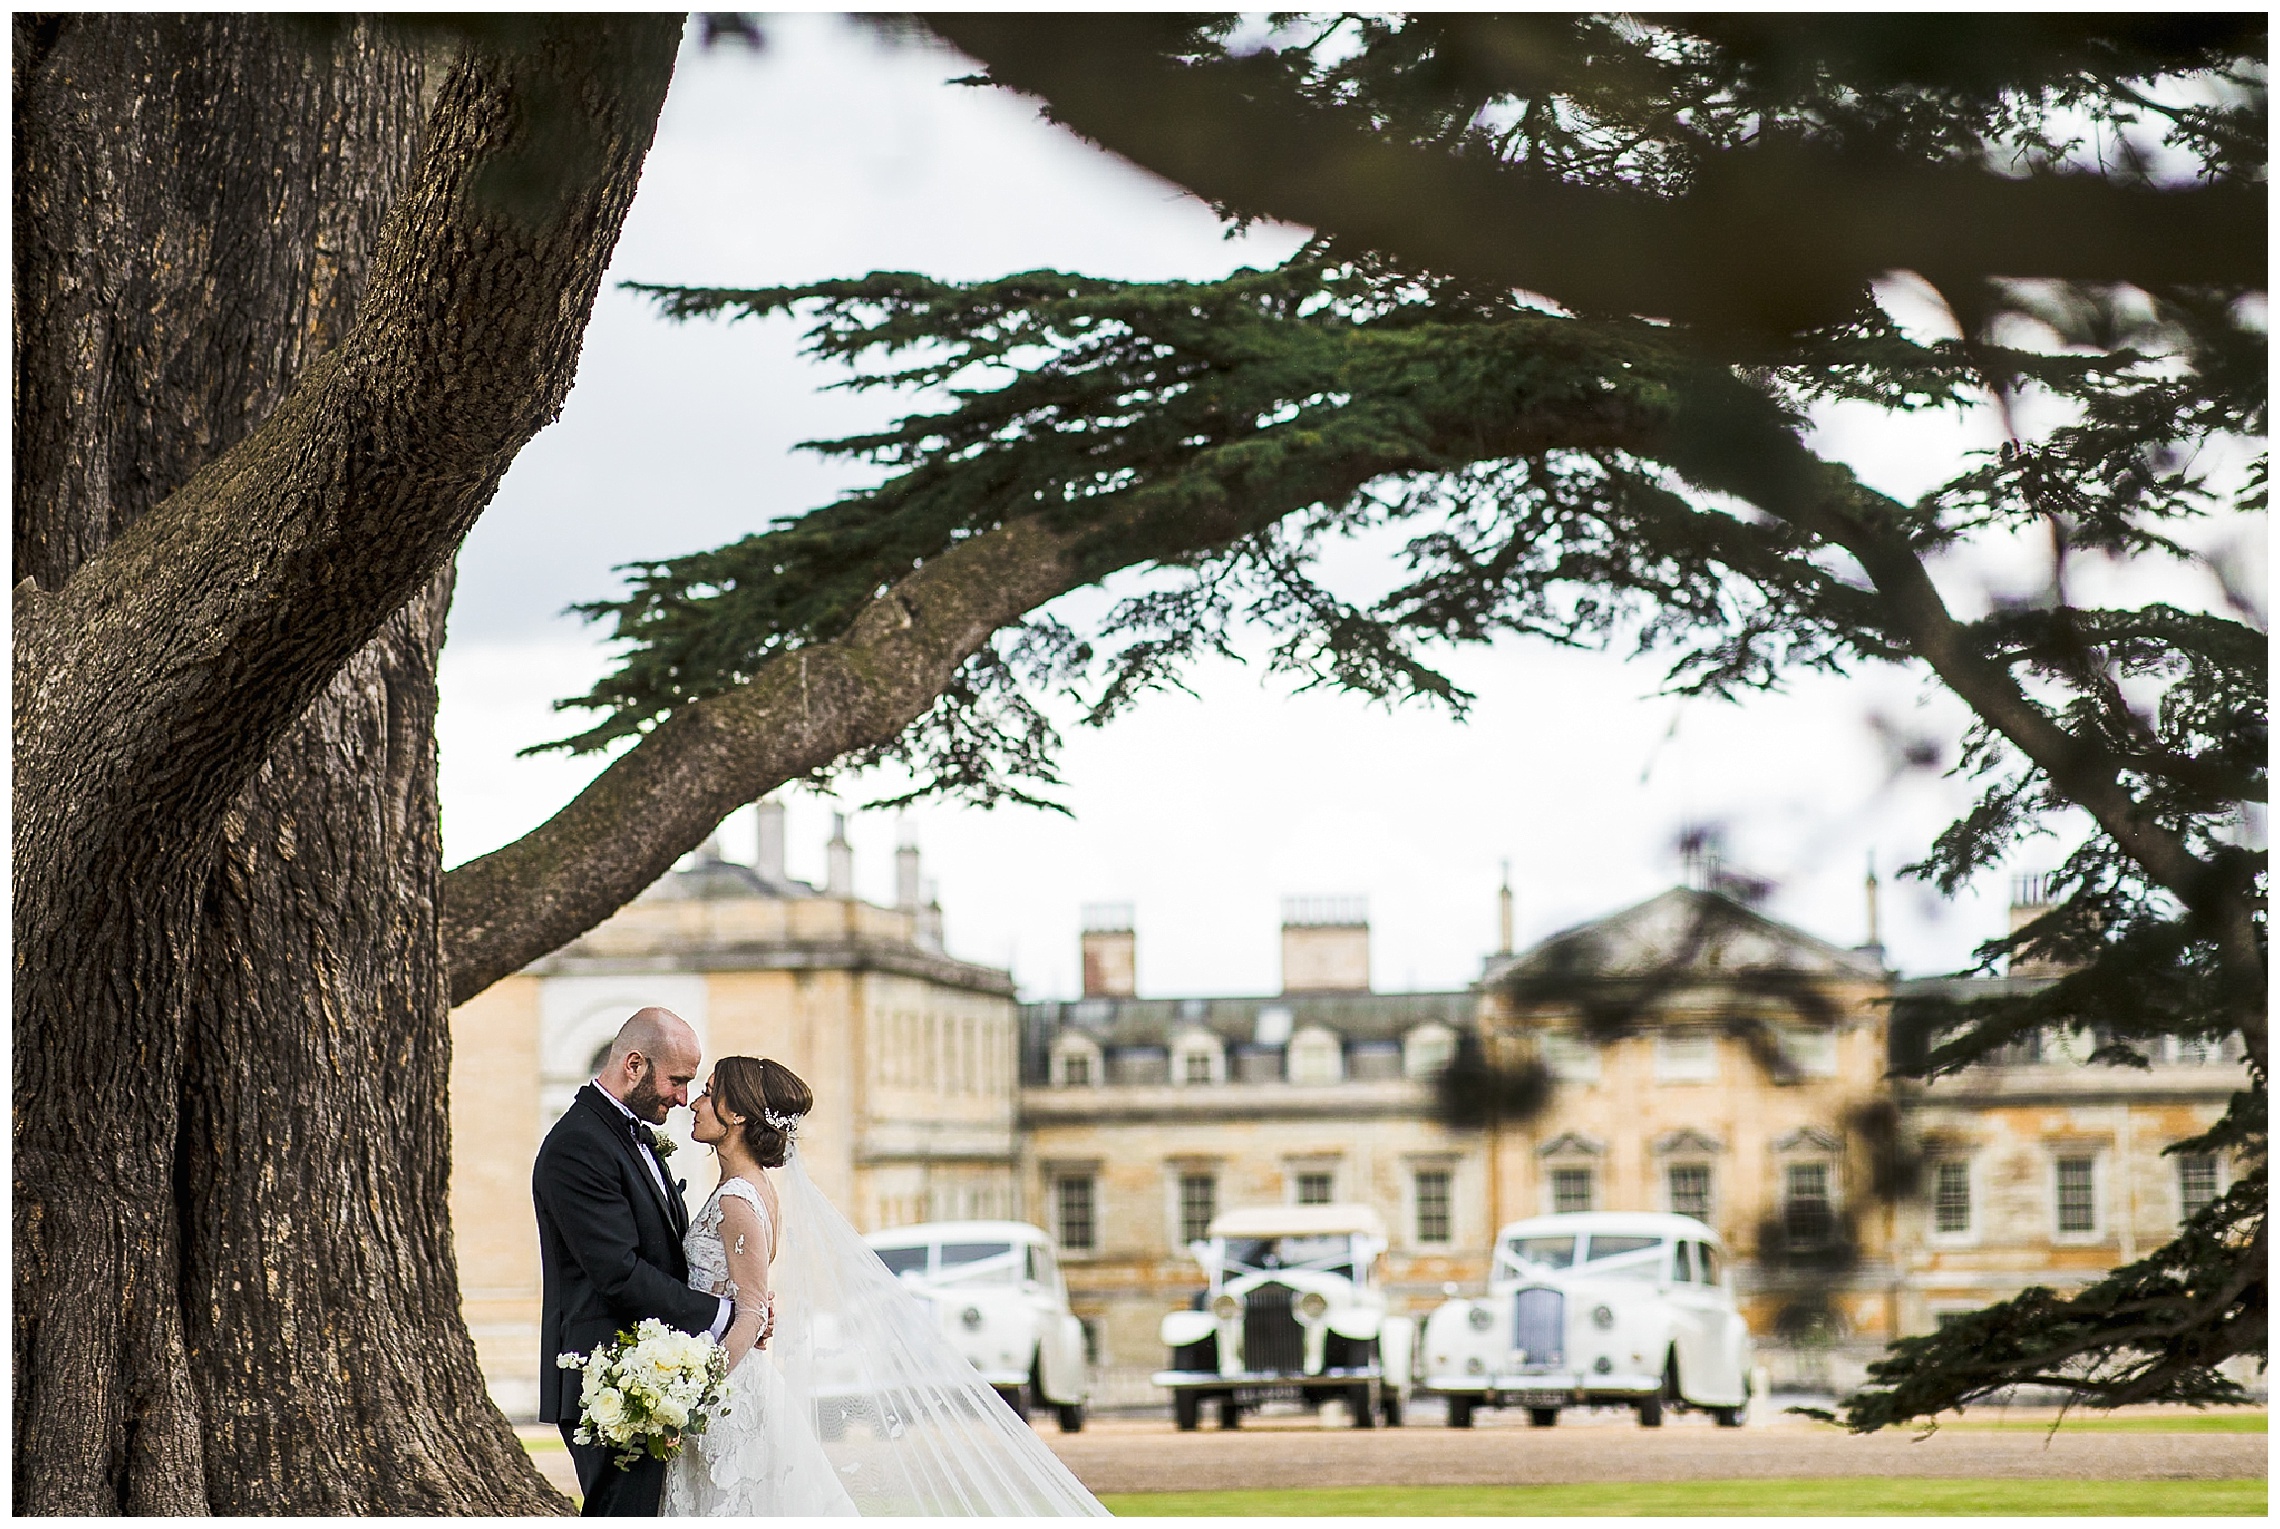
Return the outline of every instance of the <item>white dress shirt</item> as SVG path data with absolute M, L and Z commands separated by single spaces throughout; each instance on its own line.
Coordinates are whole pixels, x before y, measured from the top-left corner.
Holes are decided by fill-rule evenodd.
M 646 1131 L 636 1131 L 636 1137 L 639 1155 L 662 1193 L 671 1198 L 677 1193 L 666 1178 L 661 1164 L 649 1145 Z M 727 1297 L 718 1297 L 720 1305 L 719 1313 L 708 1335 L 717 1342 L 725 1333 L 733 1317 L 733 1305 Z M 639 1126 L 644 1124 L 625 1104 L 604 1087 L 597 1077 L 590 1080 L 598 1092 L 628 1120 Z

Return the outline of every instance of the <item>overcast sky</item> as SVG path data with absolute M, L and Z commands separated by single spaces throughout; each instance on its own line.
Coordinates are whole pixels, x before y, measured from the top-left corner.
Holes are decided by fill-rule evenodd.
M 1499 865 L 1510 861 L 1521 945 L 1655 894 L 1680 878 L 1675 839 L 1686 821 L 1723 823 L 1733 862 L 1778 883 L 1767 911 L 1846 945 L 1864 939 L 1863 873 L 1870 855 L 1886 874 L 1883 936 L 1893 963 L 1912 973 L 1952 969 L 2003 926 L 2008 877 L 1995 874 L 1951 903 L 1888 874 L 1922 852 L 1968 797 L 1934 772 L 1894 772 L 1892 737 L 1927 734 L 1953 754 L 1963 708 L 1906 672 L 1809 681 L 1740 707 L 1659 697 L 1653 664 L 1512 641 L 1447 656 L 1449 673 L 1480 698 L 1470 720 L 1321 693 L 1294 696 L 1255 665 L 1211 664 L 1193 674 L 1197 697 L 1156 697 L 1104 730 L 1072 733 L 1064 758 L 1070 816 L 935 806 L 854 816 L 858 892 L 887 902 L 897 832 L 912 833 L 941 892 L 952 953 L 1012 968 L 1026 998 L 1073 995 L 1080 904 L 1124 900 L 1136 905 L 1143 994 L 1271 992 L 1277 985 L 1280 897 L 1358 893 L 1370 899 L 1375 984 L 1383 989 L 1462 987 L 1495 945 Z M 1129 279 L 1207 278 L 1286 257 L 1301 234 L 1271 226 L 1236 241 L 1194 200 L 1043 122 L 1020 97 L 945 83 L 971 66 L 947 52 L 885 44 L 834 16 L 771 18 L 766 51 L 685 49 L 611 279 L 757 286 L 897 269 L 970 279 L 1047 266 Z M 525 450 L 465 548 L 444 662 L 440 736 L 445 852 L 456 863 L 542 823 L 600 768 L 600 760 L 514 756 L 574 726 L 550 702 L 583 691 L 608 662 L 597 635 L 563 607 L 617 592 L 616 564 L 706 548 L 826 501 L 863 471 L 796 451 L 796 443 L 881 423 L 893 400 L 821 392 L 841 374 L 800 359 L 791 323 L 666 325 L 626 293 L 604 290 L 564 416 Z M 1820 444 L 1884 491 L 1910 497 L 1950 474 L 1961 452 L 1995 440 L 1992 419 L 1899 422 L 1866 413 L 1823 419 Z M 839 801 L 788 792 L 792 873 L 820 880 L 830 811 L 885 794 L 885 782 Z M 1382 545 L 1345 549 L 1333 566 L 1357 590 L 1383 566 Z M 723 826 L 729 854 L 750 855 L 750 810 Z M 1100 609 L 1116 586 L 1070 597 L 1072 615 Z M 2057 846 L 2015 870 L 2055 865 Z

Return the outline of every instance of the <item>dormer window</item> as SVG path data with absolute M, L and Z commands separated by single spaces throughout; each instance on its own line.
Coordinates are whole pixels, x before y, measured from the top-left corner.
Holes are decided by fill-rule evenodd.
M 1225 1077 L 1225 1060 L 1223 1044 L 1215 1034 L 1198 1027 L 1183 1031 L 1174 1037 L 1171 1048 L 1171 1081 L 1178 1086 L 1206 1086 L 1223 1081 Z
M 1342 1048 L 1338 1036 L 1325 1028 L 1314 1026 L 1301 1031 L 1292 1038 L 1287 1055 L 1287 1078 L 1292 1084 L 1320 1086 L 1337 1084 L 1343 1080 L 1344 1073 Z
M 1403 1073 L 1410 1079 L 1424 1081 L 1445 1069 L 1453 1059 L 1457 1043 L 1457 1033 L 1448 1026 L 1438 1023 L 1428 1023 L 1412 1029 L 1403 1039 Z
M 1105 1081 L 1105 1067 L 1103 1055 L 1097 1043 L 1088 1036 L 1068 1032 L 1056 1040 L 1052 1053 L 1051 1076 L 1054 1083 L 1063 1087 L 1097 1087 Z

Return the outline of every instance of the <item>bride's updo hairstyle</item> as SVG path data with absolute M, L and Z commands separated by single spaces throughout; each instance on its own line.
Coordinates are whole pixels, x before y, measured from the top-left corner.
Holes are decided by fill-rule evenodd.
M 744 1144 L 762 1167 L 780 1166 L 785 1160 L 790 1142 L 790 1128 L 770 1124 L 769 1115 L 794 1123 L 812 1109 L 813 1095 L 808 1085 L 788 1068 L 772 1060 L 730 1055 L 716 1061 L 710 1083 L 716 1107 L 742 1118 L 740 1129 Z

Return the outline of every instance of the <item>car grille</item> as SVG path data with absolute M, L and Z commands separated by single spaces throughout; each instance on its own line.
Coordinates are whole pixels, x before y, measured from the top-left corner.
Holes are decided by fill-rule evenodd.
M 1565 1299 L 1563 1292 L 1532 1286 L 1518 1291 L 1515 1300 L 1513 1348 L 1525 1352 L 1525 1364 L 1555 1366 L 1564 1363 Z
M 1244 1369 L 1254 1372 L 1302 1373 L 1305 1343 L 1302 1330 L 1291 1310 L 1293 1291 L 1287 1286 L 1268 1283 L 1255 1288 L 1245 1298 L 1244 1321 Z

